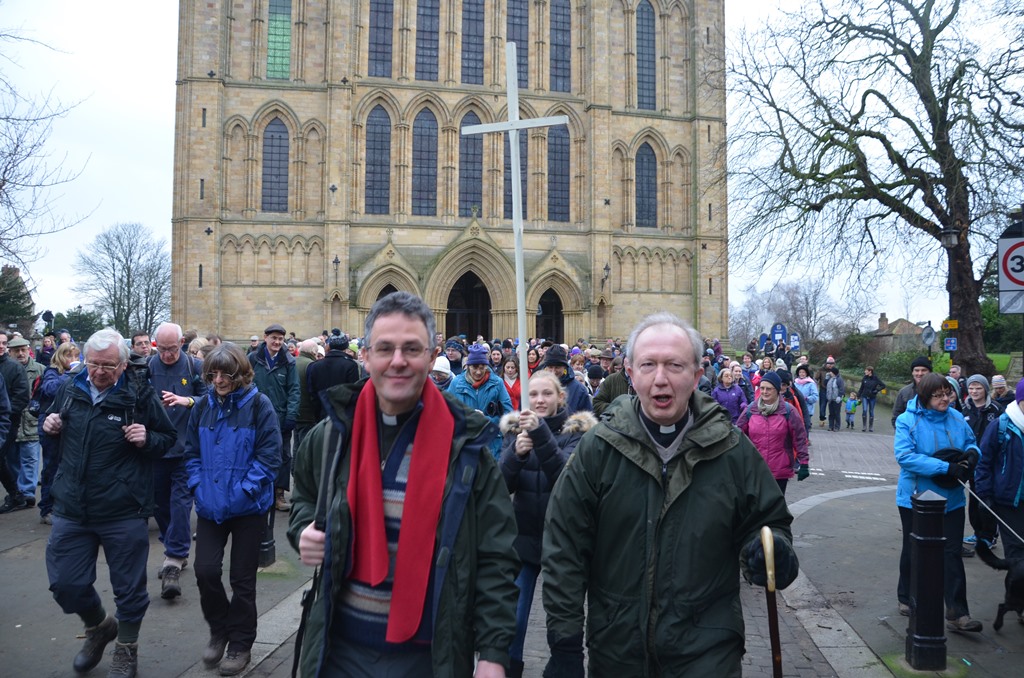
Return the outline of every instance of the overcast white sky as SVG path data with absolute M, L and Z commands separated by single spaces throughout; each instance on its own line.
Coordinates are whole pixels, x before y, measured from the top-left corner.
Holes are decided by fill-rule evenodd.
M 3 68 L 25 93 L 53 93 L 64 103 L 82 102 L 64 119 L 56 122 L 49 144 L 54 161 L 66 155 L 67 168 L 82 168 L 82 176 L 58 192 L 57 210 L 67 218 L 90 215 L 74 230 L 41 239 L 45 255 L 31 267 L 37 310 L 64 311 L 86 301 L 71 290 L 74 280 L 71 268 L 76 252 L 106 227 L 121 222 L 139 223 L 157 236 L 170 240 L 178 3 L 172 0 L 145 1 L 106 0 L 102 3 L 71 2 L 56 0 L 0 0 L 0 26 L 51 46 L 55 51 L 23 43 L 10 56 L 17 64 L 3 63 Z M 914 303 L 911 320 L 943 320 L 947 306 L 943 288 L 920 293 Z M 778 1 L 726 0 L 727 22 L 731 25 L 770 10 Z M 886 312 L 891 320 L 905 315 L 906 302 L 901 298 L 900 285 L 880 286 L 880 294 L 888 294 L 876 310 Z M 744 272 L 733 268 L 730 280 L 730 299 L 735 306 L 742 301 L 742 290 L 757 280 L 758 272 Z

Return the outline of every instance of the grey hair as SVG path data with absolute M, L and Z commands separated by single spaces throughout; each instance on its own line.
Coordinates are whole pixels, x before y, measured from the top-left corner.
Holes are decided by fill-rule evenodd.
M 118 348 L 120 362 L 129 360 L 130 351 L 123 336 L 113 328 L 107 327 L 92 334 L 83 346 L 82 355 L 86 361 L 94 351 L 103 351 L 115 344 Z
M 428 348 L 432 346 L 436 332 L 436 323 L 433 312 L 421 298 L 411 293 L 404 291 L 396 291 L 378 300 L 372 307 L 364 324 L 364 344 L 368 346 L 372 343 L 371 330 L 378 318 L 399 313 L 414 319 L 420 320 L 425 324 L 428 338 Z
M 314 339 L 306 339 L 298 344 L 299 353 L 315 359 L 317 354 L 318 342 Z
M 679 328 L 686 334 L 690 341 L 693 355 L 695 369 L 701 366 L 703 341 L 699 332 L 684 320 L 673 314 L 666 312 L 660 312 L 646 316 L 634 328 L 628 337 L 626 349 L 626 359 L 632 362 L 635 343 L 640 334 L 651 327 L 658 325 L 669 325 Z
M 154 338 L 160 334 L 164 330 L 173 330 L 175 336 L 175 340 L 179 345 L 183 337 L 183 330 L 179 324 L 168 322 L 162 322 L 157 328 L 154 334 Z

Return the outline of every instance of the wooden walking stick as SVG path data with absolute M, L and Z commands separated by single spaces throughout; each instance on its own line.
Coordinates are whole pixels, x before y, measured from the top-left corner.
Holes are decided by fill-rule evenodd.
M 782 668 L 781 645 L 779 633 L 776 594 L 774 548 L 774 539 L 771 527 L 763 526 L 761 530 L 761 539 L 765 557 L 766 573 L 766 593 L 770 640 L 772 654 L 773 678 L 783 678 Z

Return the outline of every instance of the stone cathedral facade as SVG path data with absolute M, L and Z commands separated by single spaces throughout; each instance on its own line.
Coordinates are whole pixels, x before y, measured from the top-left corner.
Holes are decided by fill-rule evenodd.
M 664 309 L 689 318 L 705 336 L 725 337 L 727 325 L 727 239 L 723 0 L 180 0 L 172 250 L 173 264 L 172 317 L 183 325 L 241 340 L 276 321 L 303 338 L 335 326 L 359 336 L 369 307 L 382 295 L 398 288 L 420 294 L 436 312 L 439 332 L 504 337 L 517 335 L 508 135 L 464 135 L 463 126 L 506 120 L 505 41 L 516 42 L 520 118 L 566 115 L 569 124 L 520 132 L 528 334 L 568 341 L 624 336 L 641 316 Z

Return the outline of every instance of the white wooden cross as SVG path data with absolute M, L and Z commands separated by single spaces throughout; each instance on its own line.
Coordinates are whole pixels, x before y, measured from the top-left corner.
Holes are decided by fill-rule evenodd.
M 506 45 L 506 77 L 508 121 L 469 126 L 462 129 L 463 134 L 508 133 L 511 158 L 511 187 L 512 193 L 517 305 L 517 319 L 519 342 L 518 346 L 522 400 L 522 409 L 528 409 L 528 349 L 526 321 L 525 282 L 523 255 L 523 234 L 522 197 L 518 135 L 520 130 L 531 128 L 568 124 L 568 116 L 557 116 L 520 120 L 519 116 L 516 44 L 510 41 Z

